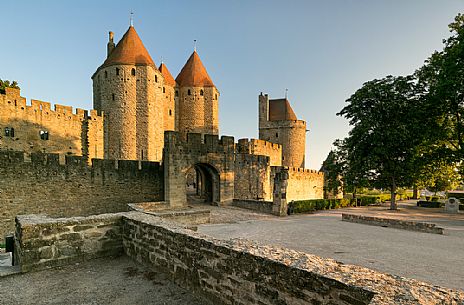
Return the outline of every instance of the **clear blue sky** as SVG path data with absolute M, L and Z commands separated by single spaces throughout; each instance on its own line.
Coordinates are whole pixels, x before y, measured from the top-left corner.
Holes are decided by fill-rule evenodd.
M 232 135 L 237 138 L 257 138 L 257 97 L 260 92 L 268 93 L 271 98 L 282 98 L 287 87 L 289 99 L 298 117 L 307 121 L 310 131 L 307 138 L 307 167 L 318 169 L 329 151 L 334 140 L 345 137 L 349 129 L 347 121 L 334 115 L 345 106 L 345 100 L 366 81 L 388 75 L 403 75 L 413 73 L 433 51 L 442 49 L 442 39 L 449 36 L 447 26 L 459 12 L 464 12 L 464 0 L 395 0 L 373 1 L 364 0 L 292 1 L 239 0 L 235 1 L 204 0 L 188 1 L 113 1 L 4 1 L 2 5 L 0 55 L 0 78 L 19 81 L 23 96 L 88 109 L 92 108 L 92 85 L 90 77 L 105 58 L 108 31 L 113 30 L 117 42 L 128 28 L 130 11 L 134 10 L 134 26 L 158 66 L 161 56 L 175 78 L 191 53 L 194 39 L 198 39 L 197 50 L 210 75 L 221 93 L 219 113 L 221 134 Z

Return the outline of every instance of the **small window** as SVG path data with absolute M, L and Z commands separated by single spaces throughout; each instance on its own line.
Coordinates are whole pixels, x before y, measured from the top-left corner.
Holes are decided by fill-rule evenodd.
M 109 77 L 108 76 L 108 74 L 106 70 L 104 73 L 105 78 Z
M 10 137 L 10 128 L 9 127 L 5 127 L 4 131 L 5 137 Z
M 155 77 L 155 82 L 158 82 L 158 79 L 156 74 Z
M 118 68 L 116 68 L 116 75 L 119 75 L 120 69 Z
M 178 97 L 179 95 L 179 93 L 176 89 L 175 93 L 175 97 Z
M 40 134 L 40 138 L 43 140 L 49 140 L 49 132 L 47 131 L 42 130 L 38 133 Z
M 278 138 L 278 133 L 276 133 L 276 138 Z
M 112 100 L 115 101 L 115 94 L 113 92 L 112 96 Z
M 165 87 L 163 87 L 163 93 L 165 93 Z
M 131 71 L 131 75 L 134 76 L 136 75 L 136 71 L 135 68 L 132 68 Z
M 215 98 L 217 101 L 218 97 L 217 94 L 215 94 Z
M 203 96 L 204 95 L 204 91 L 202 90 L 200 90 L 200 96 Z
M 191 90 L 189 88 L 187 94 L 188 95 L 190 96 L 191 94 Z
M 172 116 L 172 111 L 173 110 L 169 109 L 169 116 Z
M 10 132 L 10 136 L 13 137 L 15 136 L 15 131 L 13 127 L 11 127 Z

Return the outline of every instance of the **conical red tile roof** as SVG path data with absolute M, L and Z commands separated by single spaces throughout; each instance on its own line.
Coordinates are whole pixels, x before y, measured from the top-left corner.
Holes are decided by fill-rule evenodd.
M 143 44 L 134 27 L 130 26 L 129 28 L 108 57 L 103 64 L 102 67 L 117 64 L 145 65 L 150 65 L 156 67 L 154 62 L 146 49 Z
M 209 76 L 196 51 L 194 51 L 186 63 L 177 77 L 176 81 L 179 86 L 200 87 L 214 87 L 214 84 Z
M 176 84 L 176 82 L 164 63 L 161 63 L 159 70 L 162 74 L 163 75 L 165 80 L 165 84 L 169 85 L 174 87 Z
M 272 99 L 274 100 L 269 100 L 269 121 L 288 120 L 297 120 L 297 118 L 288 100 L 286 99 Z

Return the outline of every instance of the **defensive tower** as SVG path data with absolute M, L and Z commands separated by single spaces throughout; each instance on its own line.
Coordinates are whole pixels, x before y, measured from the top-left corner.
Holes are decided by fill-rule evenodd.
M 93 83 L 94 108 L 104 115 L 105 153 L 105 158 L 132 160 L 148 160 L 161 161 L 164 135 L 164 100 L 163 89 L 165 85 L 164 76 L 157 68 L 149 53 L 144 46 L 132 24 L 115 47 L 113 41 L 113 33 L 110 31 L 107 49 L 108 53 L 105 61 L 97 70 L 92 77 Z
M 270 100 L 267 94 L 263 95 L 262 92 L 259 96 L 259 138 L 263 140 L 282 145 L 282 165 L 285 166 L 299 168 L 304 168 L 305 154 L 306 122 L 302 120 L 298 120 L 289 102 L 286 98 L 282 99 L 276 99 Z
M 188 133 L 213 134 L 218 135 L 218 101 L 219 93 L 207 72 L 196 51 L 194 51 L 186 63 L 177 77 L 176 80 L 178 86 L 176 92 L 178 99 L 178 130 L 183 137 Z

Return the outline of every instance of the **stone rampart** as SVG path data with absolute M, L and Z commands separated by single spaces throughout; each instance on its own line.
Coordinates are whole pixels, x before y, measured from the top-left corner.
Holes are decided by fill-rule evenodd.
M 286 196 L 287 202 L 294 200 L 319 199 L 323 199 L 324 174 L 315 170 L 306 169 L 300 168 L 296 168 L 292 167 L 288 168 L 284 167 L 288 170 L 288 183 L 286 191 Z M 270 181 L 273 182 L 276 174 L 281 171 L 282 167 L 271 167 L 271 176 Z
M 249 139 L 245 138 L 243 139 L 239 139 L 236 147 L 237 149 L 237 153 L 268 156 L 270 159 L 270 166 L 282 166 L 282 147 L 281 145 L 262 140 L 258 139 Z
M 16 216 L 16 223 L 15 260 L 20 266 L 22 272 L 25 272 L 66 265 L 81 261 L 87 259 L 116 255 L 120 255 L 123 253 L 122 236 L 122 219 L 121 214 L 104 214 L 87 217 L 82 217 L 54 219 L 41 215 Z
M 234 199 L 232 205 L 238 207 L 256 211 L 269 214 L 272 214 L 273 202 L 271 201 L 256 200 L 246 199 Z
M 435 286 L 419 281 L 382 273 L 363 267 L 342 264 L 334 260 L 275 246 L 267 246 L 243 239 L 220 240 L 200 234 L 158 217 L 136 212 L 126 212 L 117 214 L 92 216 L 84 218 L 58 219 L 49 219 L 36 216 L 18 217 L 16 235 L 16 259 L 24 265 L 24 271 L 41 269 L 79 261 L 86 258 L 119 254 L 121 250 L 121 231 L 122 233 L 122 247 L 127 255 L 140 262 L 153 266 L 158 270 L 166 272 L 179 284 L 217 304 L 361 304 L 383 305 L 392 304 L 461 304 L 464 299 L 464 292 Z
M 163 170 L 157 162 L 123 161 L 92 159 L 93 165 L 89 167 L 83 157 L 66 156 L 65 163 L 61 165 L 59 155 L 55 154 L 48 154 L 32 153 L 30 162 L 25 162 L 25 156 L 24 152 L 0 151 L 0 205 L 2 209 L 0 213 L 0 236 L 13 231 L 15 215 L 35 213 L 58 217 L 83 216 L 102 213 L 127 211 L 127 203 L 154 201 L 163 200 Z
M 32 99 L 30 105 L 26 105 L 26 99 L 20 96 L 20 89 L 6 88 L 6 94 L 0 94 L 0 149 L 17 150 L 15 151 L 58 153 L 72 155 L 85 156 L 89 158 L 103 158 L 103 117 L 93 110 L 89 111 L 77 108 L 74 112 L 72 107 L 56 104 L 52 109 L 51 103 Z
M 435 225 L 436 224 L 422 222 L 410 221 L 403 220 L 399 219 L 395 219 L 376 217 L 361 215 L 352 214 L 348 214 L 342 213 L 342 220 L 345 221 L 364 224 L 377 226 L 388 227 L 399 229 L 422 232 L 427 233 L 442 234 L 444 233 L 444 229 Z
M 270 160 L 268 156 L 237 153 L 235 157 L 234 194 L 234 199 L 271 200 L 272 196 L 270 185 L 270 169 L 269 164 Z

